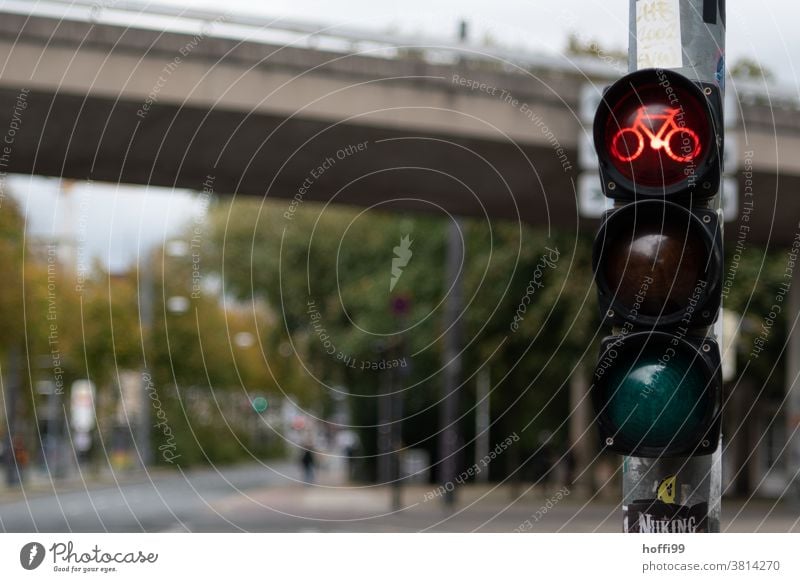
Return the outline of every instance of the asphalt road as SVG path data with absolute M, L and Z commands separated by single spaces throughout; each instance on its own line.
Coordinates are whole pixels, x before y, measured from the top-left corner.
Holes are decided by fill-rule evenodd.
M 132 481 L 99 485 L 95 484 L 79 487 L 74 484 L 57 490 L 17 493 L 0 495 L 0 532 L 128 532 L 191 531 L 190 520 L 202 515 L 204 528 L 213 531 L 238 531 L 237 526 L 213 510 L 213 504 L 221 499 L 241 495 L 243 491 L 275 486 L 290 486 L 297 473 L 294 467 L 281 463 L 270 468 L 253 466 L 143 475 Z M 292 478 L 282 477 L 278 472 L 283 472 Z

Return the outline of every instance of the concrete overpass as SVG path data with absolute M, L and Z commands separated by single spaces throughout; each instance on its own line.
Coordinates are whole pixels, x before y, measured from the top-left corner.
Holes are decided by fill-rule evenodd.
M 392 202 L 391 207 L 523 220 L 531 224 L 580 229 L 574 184 L 578 173 L 577 146 L 581 128 L 577 113 L 581 87 L 591 80 L 599 88 L 618 73 L 590 59 L 574 61 L 419 40 L 408 43 L 336 32 L 312 32 L 301 27 L 272 22 L 272 30 L 296 35 L 287 46 L 264 37 L 266 21 L 248 25 L 227 14 L 184 13 L 181 18 L 126 26 L 140 16 L 131 2 L 96 2 L 76 7 L 42 3 L 34 14 L 21 2 L 6 2 L 0 20 L 0 133 L 14 127 L 13 143 L 3 162 L 3 171 L 106 181 L 201 189 L 211 175 L 216 192 L 311 201 L 334 201 L 362 206 Z M 736 130 L 742 152 L 751 149 L 755 198 L 750 241 L 788 242 L 794 237 L 800 212 L 800 112 L 794 99 L 749 89 L 741 93 L 741 117 Z

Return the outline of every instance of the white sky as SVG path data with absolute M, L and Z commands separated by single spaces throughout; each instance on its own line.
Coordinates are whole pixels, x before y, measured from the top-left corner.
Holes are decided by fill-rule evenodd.
M 626 51 L 628 0 L 622 0 L 391 0 L 224 0 L 158 0 L 164 4 L 308 21 L 323 27 L 340 25 L 372 31 L 424 36 L 452 41 L 462 18 L 469 23 L 471 40 L 479 42 L 488 36 L 498 45 L 557 54 L 564 46 L 569 32 L 577 33 L 582 39 L 593 39 L 610 48 Z M 87 218 L 91 226 L 86 238 L 87 250 L 115 269 L 123 267 L 136 257 L 137 246 L 148 247 L 174 235 L 193 212 L 194 204 L 189 193 L 150 188 L 78 185 L 72 195 L 74 207 L 71 218 L 63 203 L 57 204 L 58 181 L 53 179 L 16 177 L 8 185 L 26 209 L 30 235 L 47 236 L 58 233 L 62 223 L 76 225 L 80 196 L 89 196 L 92 202 Z M 796 32 L 800 17 L 800 3 L 787 0 L 769 0 L 758 3 L 741 0 L 728 0 L 727 61 L 731 64 L 744 55 L 760 62 L 775 74 L 780 84 L 793 93 L 800 94 L 797 72 L 800 68 L 800 35 Z M 99 5 L 113 5 L 113 0 L 98 0 Z
M 481 41 L 487 33 L 498 43 L 507 47 L 520 47 L 554 53 L 563 48 L 568 34 L 575 31 L 583 38 L 592 38 L 611 48 L 627 49 L 628 0 L 336 0 L 226 0 L 223 5 L 217 0 L 160 0 L 161 3 L 212 10 L 224 10 L 309 21 L 327 26 L 340 25 L 356 26 L 382 32 L 393 31 L 404 34 L 419 34 L 446 39 L 455 37 L 460 19 L 469 21 L 472 40 Z M 727 0 L 727 43 L 728 63 L 744 56 L 755 59 L 771 69 L 782 82 L 797 88 L 797 75 L 800 71 L 800 37 L 797 33 L 797 26 L 800 21 L 800 3 L 792 0 L 764 0 L 760 2 L 741 0 Z
M 60 195 L 61 181 L 55 178 L 16 175 L 8 178 L 7 189 L 17 200 L 25 218 L 25 228 L 30 242 L 40 239 L 72 241 L 83 266 L 90 268 L 92 259 L 98 258 L 113 270 L 118 271 L 136 262 L 137 253 L 145 254 L 147 250 L 161 244 L 181 231 L 181 227 L 196 215 L 200 206 L 195 194 L 185 190 L 97 183 L 75 183 L 68 195 Z

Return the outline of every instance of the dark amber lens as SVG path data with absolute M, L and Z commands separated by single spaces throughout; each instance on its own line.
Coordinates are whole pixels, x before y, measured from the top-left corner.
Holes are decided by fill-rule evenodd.
M 639 212 L 631 205 L 613 216 L 606 232 L 602 269 L 608 293 L 615 297 L 614 303 L 624 308 L 634 319 L 638 315 L 656 317 L 685 311 L 690 305 L 697 305 L 704 294 L 706 273 L 709 251 L 705 234 L 688 211 L 654 202 Z

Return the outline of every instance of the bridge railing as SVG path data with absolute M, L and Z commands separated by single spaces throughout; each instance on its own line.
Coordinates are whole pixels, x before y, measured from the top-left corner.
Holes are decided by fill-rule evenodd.
M 435 64 L 449 64 L 464 63 L 491 66 L 510 73 L 516 70 L 547 71 L 583 76 L 601 83 L 619 76 L 619 71 L 609 62 L 583 55 L 549 55 L 527 49 L 515 49 L 420 36 L 410 36 L 376 32 L 368 29 L 338 24 L 332 25 L 252 14 L 216 11 L 134 0 L 40 0 L 34 3 L 29 0 L 5 0 L 0 7 L 0 11 L 35 16 L 189 34 L 202 34 L 214 37 L 298 48 L 304 48 L 388 59 L 416 59 Z M 797 88 L 736 79 L 728 88 L 738 102 L 749 107 L 794 111 L 800 109 Z
M 469 61 L 489 62 L 502 65 L 510 71 L 518 67 L 526 70 L 565 69 L 597 78 L 612 78 L 617 74 L 609 64 L 582 55 L 555 56 L 529 50 L 520 50 L 420 36 L 409 36 L 384 33 L 343 25 L 329 25 L 260 15 L 215 11 L 133 0 L 41 0 L 35 3 L 25 0 L 6 0 L 0 8 L 3 11 L 76 21 L 164 30 L 195 34 L 202 31 L 213 36 L 273 44 L 286 44 L 295 47 L 349 53 L 355 53 L 382 58 L 416 58 L 439 64 Z

